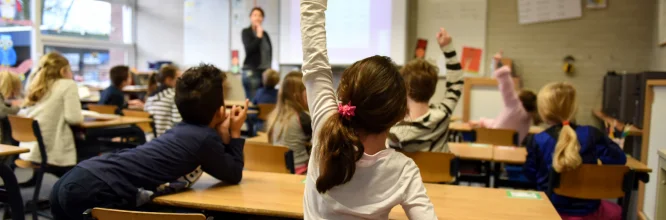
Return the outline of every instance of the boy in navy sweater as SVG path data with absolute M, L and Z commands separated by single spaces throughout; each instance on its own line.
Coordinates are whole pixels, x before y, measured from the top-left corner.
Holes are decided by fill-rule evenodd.
M 233 107 L 230 114 L 225 113 L 222 87 L 225 76 L 222 71 L 211 65 L 202 65 L 188 69 L 177 82 L 175 99 L 176 105 L 182 117 L 183 121 L 164 134 L 150 142 L 133 149 L 129 149 L 83 161 L 66 174 L 54 185 L 51 197 L 51 209 L 55 219 L 82 219 L 82 214 L 85 210 L 96 207 L 131 209 L 146 203 L 156 196 L 185 189 L 198 179 L 202 172 L 206 172 L 214 177 L 227 183 L 238 184 L 241 180 L 244 163 L 243 156 L 244 139 L 240 139 L 240 129 L 247 116 L 247 99 L 245 108 Z

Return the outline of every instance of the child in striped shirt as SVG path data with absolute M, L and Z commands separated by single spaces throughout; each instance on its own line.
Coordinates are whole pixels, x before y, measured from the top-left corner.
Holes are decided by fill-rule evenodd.
M 173 66 L 167 65 L 160 68 L 159 72 L 150 77 L 156 77 L 159 84 L 156 90 L 152 92 L 146 100 L 144 110 L 152 115 L 155 124 L 156 132 L 158 136 L 163 134 L 177 123 L 181 121 L 181 116 L 175 104 L 174 98 L 175 94 L 174 86 L 175 86 L 177 78 L 179 74 L 179 70 Z
M 459 100 L 464 82 L 460 64 L 458 60 L 456 52 L 452 43 L 444 44 L 439 43 L 446 60 L 446 66 L 447 70 L 446 81 L 447 89 L 444 96 L 444 99 L 437 103 L 429 104 L 431 98 L 435 92 L 437 84 L 439 69 L 434 65 L 429 63 L 423 59 L 416 59 L 411 61 L 401 69 L 401 74 L 405 80 L 408 90 L 407 105 L 409 109 L 409 113 L 405 118 L 390 129 L 390 135 L 388 140 L 391 147 L 401 149 L 407 152 L 427 151 L 442 152 L 449 152 L 447 144 L 449 132 L 449 126 L 453 111 Z

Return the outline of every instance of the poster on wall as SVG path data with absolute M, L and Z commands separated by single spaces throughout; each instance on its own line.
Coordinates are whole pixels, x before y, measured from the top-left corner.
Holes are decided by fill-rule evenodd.
M 0 18 L 1 16 L 0 26 L 30 26 L 33 24 L 30 20 L 30 11 L 29 13 L 30 5 L 25 4 L 26 2 L 30 2 L 30 0 L 2 0 L 0 3 Z
M 608 0 L 586 0 L 586 8 L 593 9 L 600 9 L 607 8 Z
M 462 58 L 461 62 L 462 68 L 464 73 L 471 74 L 479 74 L 480 70 L 481 63 L 482 57 L 482 52 L 483 50 L 479 48 L 467 47 L 463 47 L 462 54 Z
M 426 50 L 428 41 L 425 39 L 419 39 L 418 38 L 416 47 L 415 49 L 414 58 L 421 59 L 425 58 Z

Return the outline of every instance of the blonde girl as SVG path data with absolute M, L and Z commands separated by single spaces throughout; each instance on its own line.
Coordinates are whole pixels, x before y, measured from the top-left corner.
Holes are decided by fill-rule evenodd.
M 21 92 L 22 86 L 21 82 L 19 78 L 16 74 L 6 71 L 0 71 L 0 118 L 5 118 L 9 115 L 14 115 L 18 113 L 19 109 L 20 101 L 9 101 L 19 97 Z M 5 133 L 0 129 L 0 143 L 6 144 L 10 144 L 10 136 L 9 132 Z
M 303 73 L 295 71 L 287 74 L 283 80 L 278 93 L 277 102 L 276 107 L 270 115 L 268 119 L 268 134 L 269 142 L 274 145 L 286 146 L 293 151 L 294 159 L 294 167 L 297 174 L 303 174 L 307 169 L 307 163 L 309 159 L 309 154 L 307 149 L 310 143 L 312 132 L 311 121 L 307 106 L 307 101 L 305 95 L 305 86 L 302 81 Z
M 45 55 L 41 58 L 36 72 L 32 73 L 34 75 L 28 86 L 24 104 L 25 109 L 19 112 L 19 115 L 31 118 L 38 121 L 48 157 L 47 163 L 53 166 L 60 167 L 67 167 L 74 166 L 77 161 L 77 157 L 74 137 L 69 125 L 80 124 L 83 120 L 77 85 L 72 79 L 72 74 L 69 62 L 66 58 L 57 53 L 50 53 Z M 40 153 L 36 143 L 32 142 L 21 142 L 20 146 L 32 149 L 29 153 L 20 154 L 20 159 L 31 161 L 37 163 L 41 163 Z M 60 175 L 65 174 L 57 172 L 56 175 Z
M 548 179 L 548 175 L 551 169 L 561 173 L 573 170 L 582 164 L 596 164 L 598 159 L 604 164 L 626 164 L 626 157 L 622 149 L 599 130 L 593 126 L 578 125 L 573 122 L 577 110 L 576 91 L 571 84 L 564 82 L 554 82 L 543 87 L 537 95 L 537 107 L 540 117 L 552 127 L 536 135 L 527 144 L 528 153 L 524 169 L 526 177 L 537 185 L 537 190 L 546 190 Z M 563 219 L 621 219 L 621 208 L 616 204 L 605 201 L 572 198 L 553 194 L 549 198 Z

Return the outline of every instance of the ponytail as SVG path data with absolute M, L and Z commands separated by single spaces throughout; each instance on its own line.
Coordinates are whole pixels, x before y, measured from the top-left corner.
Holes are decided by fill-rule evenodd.
M 147 93 L 150 97 L 157 89 L 158 85 L 158 73 L 153 72 L 155 73 L 151 73 L 148 80 Z
M 319 193 L 324 193 L 336 186 L 349 182 L 355 173 L 356 162 L 363 156 L 364 148 L 359 138 L 351 127 L 351 121 L 344 118 L 340 113 L 336 114 L 328 118 L 321 128 L 319 134 L 320 146 L 318 154 L 319 160 L 319 168 L 320 174 L 316 182 L 316 188 Z
M 560 173 L 572 170 L 576 168 L 582 164 L 582 159 L 579 153 L 580 149 L 580 145 L 578 141 L 576 133 L 572 127 L 566 122 L 562 127 L 558 138 L 553 156 L 553 162 L 552 166 L 554 170 Z

